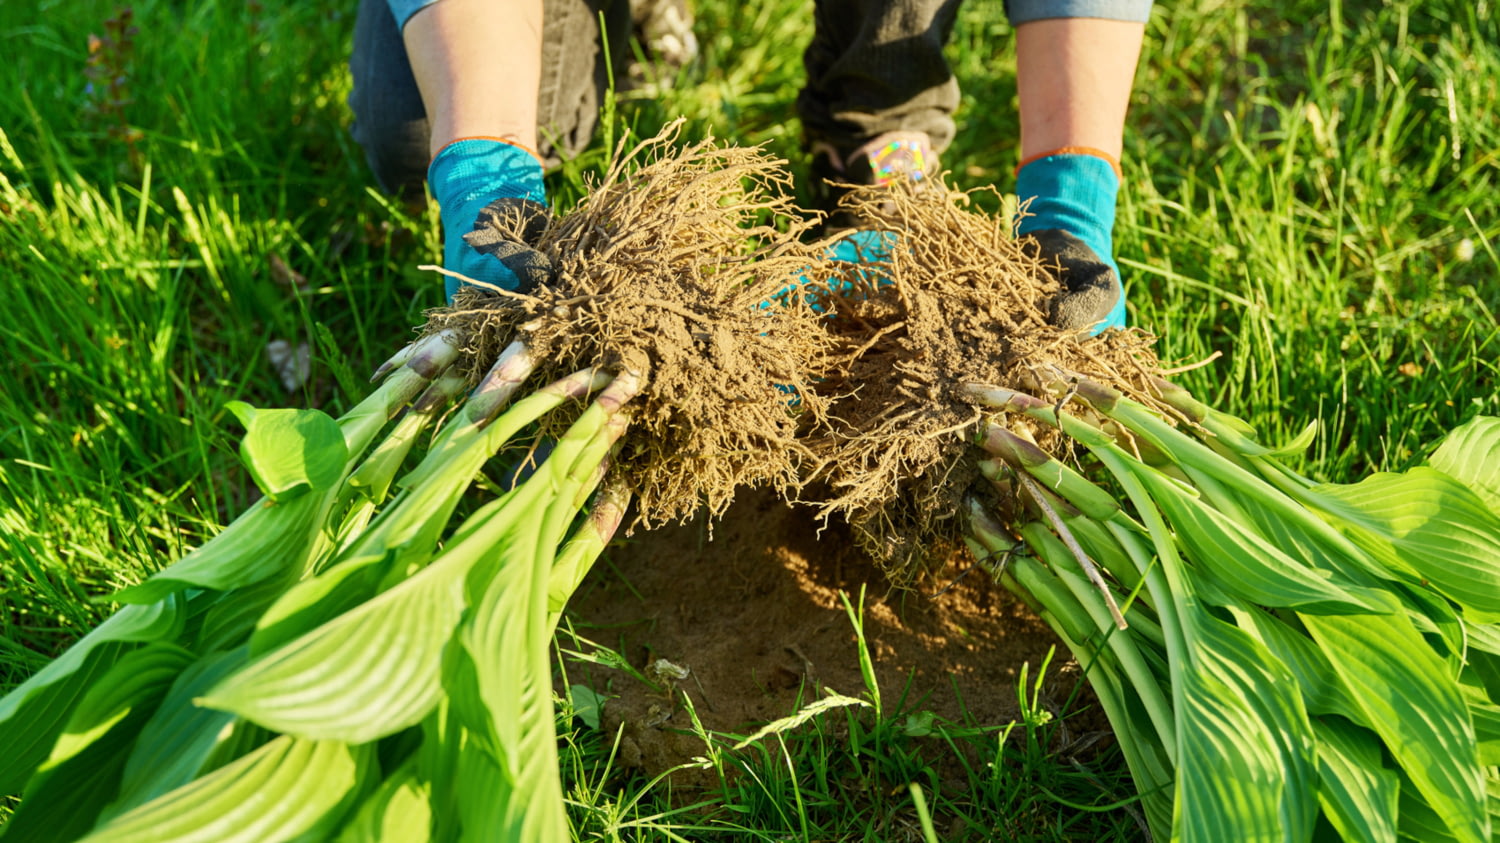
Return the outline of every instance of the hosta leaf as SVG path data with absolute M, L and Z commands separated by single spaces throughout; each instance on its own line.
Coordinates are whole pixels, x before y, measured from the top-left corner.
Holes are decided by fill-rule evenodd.
M 471 607 L 455 639 L 459 643 L 445 667 L 445 682 L 456 717 L 472 732 L 483 752 L 467 752 L 460 756 L 459 799 L 465 825 L 465 834 L 488 840 L 567 841 L 567 824 L 559 779 L 550 662 L 551 628 L 548 622 L 548 576 L 567 525 L 583 504 L 579 492 L 607 451 L 601 407 L 596 403 L 584 412 L 539 469 L 513 492 L 506 511 L 516 514 L 505 522 L 492 543 L 493 555 L 471 573 L 468 584 Z M 462 798 L 482 783 L 483 802 Z
M 280 409 L 257 409 L 243 402 L 230 402 L 228 407 L 247 429 L 241 443 L 241 457 L 261 491 L 272 501 L 283 504 L 309 491 L 332 488 L 342 477 L 349 455 L 339 424 L 326 414 L 316 410 Z
M 1481 498 L 1492 512 L 1500 515 L 1500 417 L 1477 416 L 1448 434 L 1429 460 L 1431 466 L 1465 484 Z
M 211 754 L 239 725 L 232 714 L 194 705 L 193 700 L 245 662 L 245 650 L 241 648 L 201 659 L 186 669 L 176 680 L 156 711 L 140 730 L 140 738 L 125 765 L 117 798 L 105 811 L 106 818 L 129 810 L 190 782 L 202 772 Z
M 83 840 L 89 843 L 260 843 L 273 840 L 285 840 L 314 831 L 328 832 L 339 823 L 357 793 L 365 770 L 373 761 L 373 750 L 329 741 L 309 741 L 283 736 L 227 766 L 107 822 Z
M 143 724 L 150 717 L 176 676 L 191 662 L 192 654 L 174 645 L 154 643 L 124 655 L 86 694 L 58 739 L 52 753 L 28 784 L 21 803 L 5 828 L 6 839 L 40 843 L 72 841 L 88 831 L 115 791 L 121 770 Z
M 1405 617 L 1384 615 L 1360 617 L 1302 615 L 1305 624 L 1327 656 L 1363 714 L 1362 720 L 1383 740 L 1386 748 L 1456 838 L 1465 843 L 1487 843 L 1490 831 L 1485 816 L 1484 772 L 1479 765 L 1475 730 L 1456 684 L 1446 675 L 1443 663 Z
M 1500 623 L 1500 518 L 1469 487 L 1432 468 L 1419 467 L 1402 474 L 1379 473 L 1353 485 L 1326 485 L 1317 487 L 1318 497 L 1329 501 L 1330 522 L 1396 570 L 1412 570 L 1442 594 L 1462 606 L 1466 617 L 1480 623 Z
M 1342 717 L 1327 717 L 1313 721 L 1316 739 L 1320 780 L 1319 797 L 1324 813 L 1343 839 L 1352 843 L 1393 843 L 1397 838 L 1396 825 L 1399 776 L 1384 766 L 1379 738 L 1373 732 L 1356 726 Z
M 439 700 L 442 651 L 464 611 L 464 579 L 477 548 L 462 544 L 451 547 L 443 557 L 401 584 L 255 660 L 226 679 L 198 701 L 203 706 L 231 711 L 269 729 L 310 739 L 365 743 L 419 723 Z
M 1500 767 L 1500 706 L 1491 700 L 1483 687 L 1464 683 L 1460 689 L 1465 698 L 1471 718 L 1474 724 L 1479 753 L 1480 765 L 1486 767 Z
M 259 656 L 288 643 L 361 604 L 375 595 L 385 569 L 384 561 L 393 556 L 393 552 L 382 556 L 368 556 L 342 561 L 313 577 L 302 580 L 281 593 L 256 620 L 250 639 L 251 654 Z
M 1216 605 L 1231 605 L 1245 601 L 1270 607 L 1295 607 L 1310 611 L 1339 612 L 1363 612 L 1393 609 L 1395 604 L 1381 592 L 1356 586 L 1344 586 L 1334 581 L 1329 571 L 1312 568 L 1285 554 L 1244 525 L 1224 515 L 1161 475 L 1143 468 L 1137 473 L 1173 528 L 1194 565 L 1206 573 L 1204 599 Z
M 1189 666 L 1182 672 L 1183 686 L 1178 692 L 1179 756 L 1173 839 L 1193 843 L 1300 841 L 1309 838 L 1317 811 L 1312 730 L 1291 672 L 1251 636 L 1188 602 L 1184 607 L 1191 629 Z
M 285 504 L 265 500 L 253 505 L 217 535 L 179 560 L 139 584 L 124 589 L 112 595 L 112 599 L 131 604 L 151 603 L 190 588 L 225 591 L 249 585 L 288 570 L 304 567 L 335 494 L 329 490 L 318 494 L 303 495 Z
M 1256 609 L 1230 608 L 1238 625 L 1253 636 L 1293 673 L 1309 714 L 1339 714 L 1357 721 L 1362 715 L 1344 688 L 1327 657 L 1310 638 L 1270 613 Z
M 1397 833 L 1399 839 L 1408 843 L 1457 843 L 1461 840 L 1427 802 L 1409 779 L 1403 779 L 1399 793 Z
M 47 758 L 57 737 L 87 690 L 133 643 L 175 640 L 182 630 L 183 601 L 175 598 L 155 605 L 123 607 L 58 657 L 0 700 L 0 747 L 0 793 L 19 792 L 38 765 Z
M 390 774 L 365 800 L 358 808 L 354 816 L 337 837 L 335 843 L 425 843 L 431 839 L 432 813 L 430 798 L 431 788 L 417 777 L 414 756 Z
M 156 642 L 124 655 L 89 691 L 71 717 L 42 769 L 59 764 L 76 755 L 132 713 L 153 712 L 170 687 L 195 658 L 192 653 L 173 644 Z

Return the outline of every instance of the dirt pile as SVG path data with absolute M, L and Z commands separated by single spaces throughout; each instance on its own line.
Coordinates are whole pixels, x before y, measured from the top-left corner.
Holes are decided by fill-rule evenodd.
M 592 654 L 596 644 L 616 652 L 658 684 L 657 689 L 620 671 L 587 660 L 565 657 L 567 682 L 583 684 L 606 696 L 603 725 L 608 736 L 622 733 L 618 763 L 656 775 L 707 753 L 681 697 L 687 695 L 703 728 L 720 735 L 746 735 L 770 720 L 787 716 L 829 688 L 846 695 L 864 695 L 855 633 L 839 597 L 842 590 L 854 602 L 865 588 L 864 631 L 887 712 L 921 718 L 926 711 L 945 723 L 999 728 L 1018 716 L 1017 683 L 1022 665 L 1029 663 L 1034 677 L 1053 645 L 1058 646 L 1044 694 L 1046 704 L 1062 707 L 1076 688 L 1079 672 L 1053 634 L 1027 609 L 978 570 L 959 577 L 974 564 L 965 549 L 951 557 L 939 576 L 920 590 L 894 590 L 842 524 L 822 529 L 809 508 L 788 506 L 765 490 L 739 496 L 710 533 L 705 518 L 645 532 L 612 547 L 569 604 L 569 619 L 581 639 L 577 651 Z M 1069 726 L 1079 733 L 1105 728 L 1084 700 Z M 688 672 L 681 680 L 651 675 L 659 658 Z M 712 785 L 690 769 L 673 777 L 680 784 Z M 843 719 L 836 714 L 827 721 L 835 728 Z

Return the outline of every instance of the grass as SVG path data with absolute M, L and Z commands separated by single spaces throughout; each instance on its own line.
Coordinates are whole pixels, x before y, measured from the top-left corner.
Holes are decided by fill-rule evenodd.
M 435 213 L 414 213 L 377 195 L 347 129 L 349 9 L 337 4 L 136 2 L 124 21 L 115 2 L 21 0 L 0 5 L 0 298 L 0 350 L 7 378 L 0 396 L 0 689 L 17 684 L 103 615 L 91 599 L 138 579 L 213 533 L 249 501 L 226 400 L 343 410 L 361 395 L 363 374 L 398 346 L 441 294 L 438 281 L 414 268 L 438 255 Z M 1420 462 L 1439 434 L 1477 413 L 1498 413 L 1500 181 L 1500 24 L 1484 4 L 1226 1 L 1156 9 L 1132 107 L 1116 246 L 1129 288 L 1132 322 L 1158 331 L 1164 357 L 1187 362 L 1223 357 L 1178 379 L 1208 401 L 1284 439 L 1316 420 L 1321 429 L 1300 470 L 1336 482 Z M 720 786 L 684 795 L 670 781 L 639 781 L 612 764 L 611 736 L 579 725 L 563 757 L 581 839 L 923 840 L 926 816 L 940 839 L 1140 839 L 1127 808 L 1128 781 L 1110 750 L 1078 760 L 1061 750 L 1064 720 L 1047 722 L 1034 700 L 1020 724 L 923 724 L 920 706 L 836 711 L 733 752 L 734 738 L 704 735 L 706 759 Z M 621 96 L 619 123 L 645 133 L 680 113 L 694 132 L 768 146 L 803 170 L 792 113 L 811 4 L 781 0 L 750 4 L 698 2 L 699 61 L 676 73 L 648 69 L 648 86 Z M 1012 41 L 997 4 L 970 3 L 961 13 L 950 54 L 964 90 L 959 137 L 943 159 L 959 186 L 1010 188 L 1017 138 Z M 268 342 L 307 345 L 311 376 L 288 390 L 266 358 Z M 606 149 L 605 141 L 552 177 L 554 202 L 566 208 Z

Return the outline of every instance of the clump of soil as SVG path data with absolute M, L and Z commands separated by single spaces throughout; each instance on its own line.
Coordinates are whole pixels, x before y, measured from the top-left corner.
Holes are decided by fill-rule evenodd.
M 636 496 L 639 522 L 647 526 L 692 515 L 702 506 L 721 514 L 738 488 L 770 485 L 788 494 L 803 481 L 814 458 L 798 429 L 821 424 L 831 395 L 812 386 L 829 376 L 835 339 L 821 327 L 821 317 L 802 297 L 782 295 L 775 305 L 766 305 L 804 273 L 827 263 L 820 246 L 802 242 L 809 224 L 795 214 L 786 164 L 758 149 L 720 147 L 710 139 L 677 149 L 678 123 L 618 159 L 575 211 L 549 221 L 534 246 L 552 261 L 555 282 L 522 294 L 478 286 L 463 288 L 451 307 L 430 311 L 427 332 L 458 328 L 473 379 L 481 375 L 512 340 L 523 336 L 543 384 L 587 365 L 639 373 L 648 386 L 630 405 L 630 426 L 615 463 Z
M 1014 236 L 1010 220 L 971 209 L 968 194 L 955 192 L 934 179 L 917 188 L 865 188 L 847 199 L 860 215 L 884 218 L 899 236 L 878 271 L 846 271 L 827 298 L 828 326 L 838 340 L 844 358 L 840 370 L 818 386 L 832 400 L 827 427 L 813 432 L 809 440 L 820 459 L 821 514 L 847 518 L 862 546 L 900 582 L 920 576 L 933 550 L 954 546 L 962 533 L 956 517 L 979 480 L 975 462 L 983 456 L 972 443 L 986 421 L 1017 425 L 974 403 L 965 387 L 977 383 L 1045 395 L 1077 378 L 1091 379 L 1153 404 L 1151 378 L 1159 371 L 1151 335 L 1139 330 L 1110 330 L 1095 338 L 1058 328 L 1048 321 L 1049 304 L 1060 291 L 1056 267 Z M 1037 428 L 1024 433 L 1057 450 L 1065 446 L 1056 435 Z M 991 501 L 1004 510 L 1011 502 Z

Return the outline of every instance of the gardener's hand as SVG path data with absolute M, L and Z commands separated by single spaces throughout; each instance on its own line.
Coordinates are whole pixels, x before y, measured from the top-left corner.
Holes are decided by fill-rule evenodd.
M 1112 233 L 1119 182 L 1115 163 L 1107 156 L 1090 152 L 1060 151 L 1027 160 L 1018 172 L 1017 191 L 1025 212 L 1017 230 L 1025 247 L 1056 268 L 1062 290 L 1050 305 L 1049 317 L 1057 327 L 1097 334 L 1109 328 L 1125 327 L 1125 303 L 1119 272 L 1113 258 Z
M 429 186 L 438 203 L 444 232 L 444 267 L 472 279 L 522 293 L 550 281 L 554 272 L 547 257 L 531 247 L 547 223 L 547 211 L 542 165 L 534 155 L 520 146 L 487 138 L 467 138 L 445 145 L 435 156 L 428 170 Z M 449 302 L 462 282 L 446 276 L 445 287 Z
M 1063 229 L 1042 229 L 1022 236 L 1023 248 L 1049 268 L 1054 268 L 1062 289 L 1049 305 L 1049 320 L 1057 327 L 1072 331 L 1088 330 L 1095 335 L 1107 328 L 1124 327 L 1123 294 L 1117 271 L 1082 240 Z

